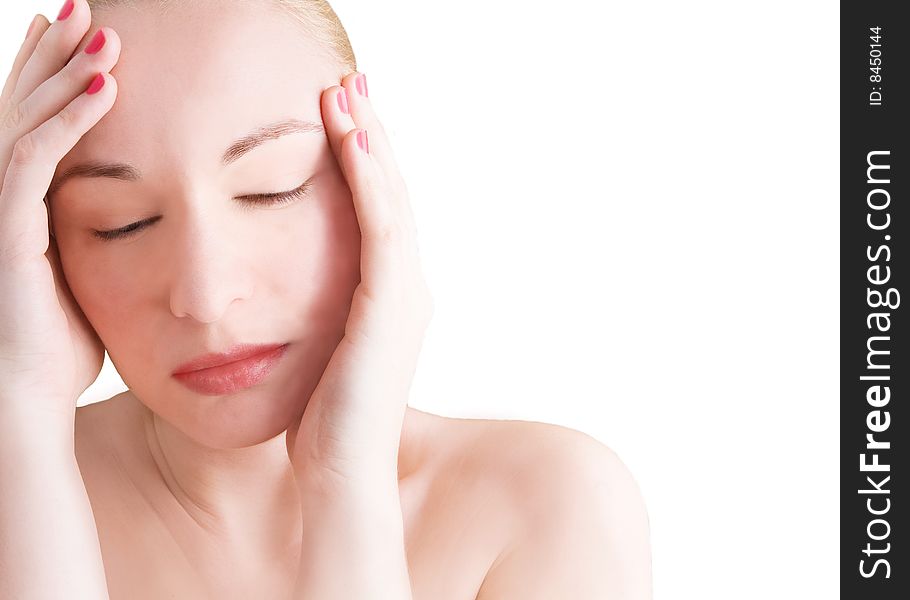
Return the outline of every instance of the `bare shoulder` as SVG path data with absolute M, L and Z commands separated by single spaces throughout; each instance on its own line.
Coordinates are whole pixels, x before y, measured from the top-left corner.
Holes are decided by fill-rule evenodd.
M 489 569 L 478 594 L 478 600 L 508 597 L 520 597 L 528 600 L 560 597 L 637 600 L 651 598 L 650 530 L 647 512 L 639 487 L 629 469 L 612 449 L 586 433 L 554 424 L 515 420 L 449 419 L 451 427 L 461 430 L 462 450 L 483 474 L 481 478 L 503 490 L 502 514 L 515 520 L 517 526 Z
M 451 436 L 457 443 L 448 444 L 452 457 L 461 462 L 469 461 L 511 491 L 517 509 L 531 519 L 564 504 L 575 508 L 583 501 L 580 495 L 600 501 L 609 500 L 612 506 L 621 501 L 629 508 L 644 508 L 639 488 L 633 476 L 623 461 L 610 447 L 584 432 L 554 424 L 531 421 L 440 417 L 443 427 L 451 430 Z M 436 434 L 443 438 L 448 434 Z

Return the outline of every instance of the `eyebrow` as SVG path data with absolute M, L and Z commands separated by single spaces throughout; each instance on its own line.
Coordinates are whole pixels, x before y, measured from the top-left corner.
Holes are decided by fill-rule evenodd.
M 231 143 L 222 155 L 222 165 L 226 166 L 234 162 L 263 143 L 294 133 L 326 133 L 322 123 L 297 119 L 287 119 L 256 128 L 248 134 Z M 142 177 L 141 171 L 134 166 L 127 163 L 114 163 L 88 162 L 75 165 L 67 169 L 52 181 L 47 194 L 50 198 L 68 180 L 76 177 L 89 178 L 105 177 L 130 182 L 140 181 Z

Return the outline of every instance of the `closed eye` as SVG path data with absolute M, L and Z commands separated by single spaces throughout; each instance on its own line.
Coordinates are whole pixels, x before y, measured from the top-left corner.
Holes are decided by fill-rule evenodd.
M 283 205 L 304 197 L 309 193 L 313 178 L 312 177 L 299 186 L 291 191 L 269 194 L 254 194 L 235 197 L 247 207 L 254 207 L 264 205 L 272 206 Z M 161 219 L 161 216 L 156 216 L 113 230 L 92 230 L 93 236 L 104 241 L 124 238 Z

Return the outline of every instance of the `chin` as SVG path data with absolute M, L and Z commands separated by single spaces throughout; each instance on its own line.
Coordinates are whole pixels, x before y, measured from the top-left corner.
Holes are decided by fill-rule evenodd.
M 130 386 L 138 397 L 164 400 L 146 406 L 161 419 L 200 445 L 216 449 L 236 449 L 254 446 L 284 435 L 289 426 L 296 426 L 338 343 L 327 343 L 322 337 L 317 340 L 290 344 L 284 357 L 265 380 L 251 387 L 222 395 L 209 395 L 192 390 L 171 376 L 154 386 L 156 389 L 143 394 L 142 388 L 153 383 L 147 378 L 149 372 L 141 373 L 135 386 Z
M 297 386 L 259 386 L 224 397 L 199 396 L 187 391 L 188 397 L 179 403 L 181 408 L 180 422 L 170 423 L 199 443 L 215 449 L 239 449 L 262 444 L 280 436 L 283 441 L 286 429 L 298 422 L 306 407 L 312 388 Z M 187 407 L 192 407 L 190 412 L 185 411 Z

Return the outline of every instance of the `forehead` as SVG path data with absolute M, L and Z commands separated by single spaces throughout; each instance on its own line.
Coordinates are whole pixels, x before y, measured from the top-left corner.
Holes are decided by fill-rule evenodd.
M 141 6 L 94 12 L 94 25 L 81 42 L 79 52 L 101 25 L 113 28 L 121 39 L 120 58 L 111 72 L 118 84 L 117 98 L 111 110 L 89 131 L 60 163 L 60 169 L 80 160 L 122 158 L 151 164 L 160 155 L 177 152 L 184 158 L 216 151 L 220 154 L 226 145 L 261 124 L 289 118 L 305 119 L 321 122 L 320 100 L 322 89 L 339 83 L 342 75 L 337 65 L 318 44 L 309 39 L 294 19 L 259 2 L 225 3 L 218 9 L 211 9 L 208 2 L 180 2 L 164 10 Z

